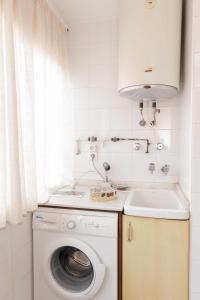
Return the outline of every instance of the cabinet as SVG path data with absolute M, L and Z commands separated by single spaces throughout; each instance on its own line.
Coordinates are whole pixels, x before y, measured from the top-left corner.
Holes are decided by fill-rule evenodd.
M 156 219 L 127 216 L 123 215 L 123 268 L 122 272 L 123 300 L 188 300 L 188 275 L 189 271 L 188 267 L 189 249 L 189 221 L 183 221 Z

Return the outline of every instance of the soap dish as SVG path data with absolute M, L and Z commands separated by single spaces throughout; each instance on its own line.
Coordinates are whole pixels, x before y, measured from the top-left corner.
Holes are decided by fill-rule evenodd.
M 112 184 L 112 187 L 114 190 L 125 191 L 130 188 L 129 187 L 128 185 L 118 184 Z

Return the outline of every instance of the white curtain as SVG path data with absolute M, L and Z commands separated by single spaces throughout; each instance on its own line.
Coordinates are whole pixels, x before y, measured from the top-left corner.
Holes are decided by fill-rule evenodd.
M 52 12 L 45 0 L 0 0 L 0 228 L 9 223 L 15 224 L 21 222 L 24 214 L 37 208 L 37 204 L 47 201 L 48 195 L 48 189 L 65 184 L 73 179 L 73 105 L 71 100 L 68 76 L 66 31 L 63 25 Z

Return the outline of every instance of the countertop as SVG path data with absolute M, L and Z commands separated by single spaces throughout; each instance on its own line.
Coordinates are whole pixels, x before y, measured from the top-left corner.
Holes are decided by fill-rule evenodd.
M 100 202 L 92 201 L 90 198 L 89 191 L 85 189 L 84 193 L 85 194 L 81 196 L 63 195 L 58 195 L 54 194 L 50 195 L 48 201 L 45 203 L 40 205 L 40 206 L 45 207 L 53 207 L 66 208 L 85 209 L 92 210 L 111 211 L 121 212 L 123 211 L 125 202 L 129 193 L 129 191 L 118 191 L 117 194 L 117 199 L 115 200 L 108 201 L 104 202 Z

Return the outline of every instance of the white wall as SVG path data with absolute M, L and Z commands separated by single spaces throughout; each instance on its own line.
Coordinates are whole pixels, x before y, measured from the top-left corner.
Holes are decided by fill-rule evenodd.
M 190 268 L 190 300 L 200 300 L 200 287 L 199 283 L 200 273 L 200 36 L 199 32 L 200 28 L 200 0 L 190 1 L 192 0 L 187 0 L 186 15 L 186 22 L 185 49 L 184 64 L 183 91 L 181 99 L 182 120 L 181 125 L 181 145 L 182 149 L 181 154 L 180 182 L 186 194 L 191 201 L 191 221 Z
M 200 300 L 200 286 L 199 282 L 200 274 L 200 36 L 199 32 L 200 28 L 200 0 L 195 0 L 194 4 L 193 19 L 193 64 L 192 97 L 192 128 L 191 167 L 191 291 L 191 295 L 190 300 Z
M 29 216 L 24 219 L 24 223 L 16 226 L 8 226 L 4 229 L 0 230 L 0 300 L 32 300 L 32 239 L 31 220 L 31 216 Z
M 105 143 L 103 148 L 102 144 L 98 144 L 99 151 L 97 164 L 101 167 L 103 161 L 108 161 L 112 167 L 110 175 L 113 180 L 122 181 L 141 181 L 154 182 L 158 181 L 177 182 L 179 175 L 179 159 L 180 153 L 179 142 L 180 102 L 178 98 L 169 100 L 158 101 L 158 106 L 161 110 L 161 114 L 158 117 L 158 125 L 153 129 L 149 124 L 152 119 L 152 111 L 150 103 L 145 103 L 144 114 L 148 126 L 142 128 L 138 124 L 140 117 L 138 107 L 139 103 L 119 96 L 117 91 L 118 61 L 118 18 L 100 21 L 88 20 L 83 22 L 78 20 L 72 21 L 69 25 L 70 30 L 69 35 L 69 57 L 75 107 L 75 115 L 76 137 L 81 139 L 85 139 L 89 136 L 93 135 L 102 138 L 108 138 L 112 136 L 144 138 L 149 138 L 152 144 L 150 148 L 150 154 L 144 154 L 145 150 L 145 144 L 141 143 L 143 148 L 138 152 L 133 151 L 133 142 L 122 142 L 118 144 Z M 81 155 L 75 157 L 75 177 L 79 178 L 92 168 L 88 152 L 89 147 L 88 143 L 81 143 Z M 168 176 L 164 176 L 159 169 L 165 164 L 170 164 L 170 172 Z M 156 173 L 152 176 L 148 170 L 148 163 L 156 162 Z M 155 146 L 157 142 L 163 142 L 166 150 L 162 151 L 155 150 Z M 88 179 L 99 178 L 93 173 L 88 173 L 83 177 Z
M 179 181 L 182 188 L 186 196 L 190 199 L 191 197 L 191 149 L 192 111 L 191 113 L 192 107 L 192 51 L 192 23 L 193 5 L 193 1 L 189 0 L 184 1 L 183 24 L 182 53 L 181 74 L 181 91 L 179 95 L 180 107 L 180 116 L 181 114 L 180 123 L 180 174 Z

